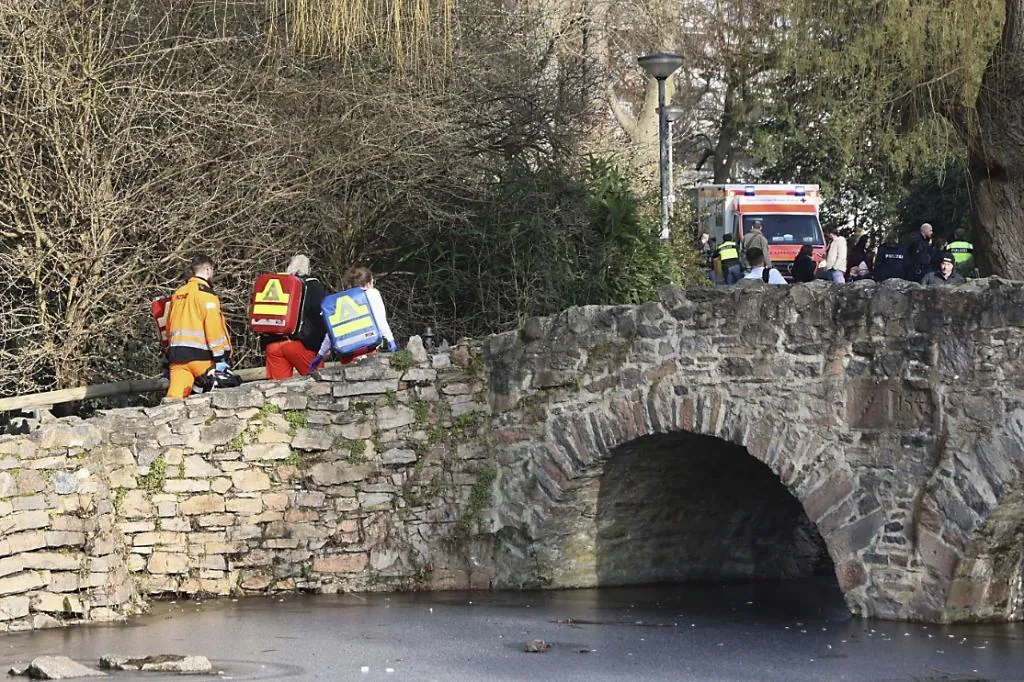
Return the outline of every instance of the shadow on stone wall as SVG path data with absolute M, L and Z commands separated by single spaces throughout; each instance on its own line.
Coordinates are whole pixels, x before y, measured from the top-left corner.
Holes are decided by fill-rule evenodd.
M 836 575 L 822 538 L 800 504 L 766 466 L 749 455 L 744 448 L 712 437 L 681 432 L 641 438 L 614 449 L 601 477 L 597 503 L 596 554 L 598 584 L 612 586 L 702 581 L 774 580 Z

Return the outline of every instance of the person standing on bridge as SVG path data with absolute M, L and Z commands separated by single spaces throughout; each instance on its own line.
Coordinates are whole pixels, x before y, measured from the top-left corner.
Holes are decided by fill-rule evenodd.
M 229 363 L 232 347 L 219 299 L 214 293 L 211 285 L 215 268 L 212 259 L 204 255 L 198 255 L 192 259 L 189 268 L 190 278 L 172 296 L 167 320 L 168 344 L 167 358 L 169 363 L 169 386 L 166 398 L 182 399 L 188 396 L 199 378 L 212 387 L 213 378 L 211 374 L 229 374 Z
M 906 249 L 908 258 L 908 278 L 919 283 L 925 275 L 932 269 L 934 253 L 932 244 L 933 226 L 928 223 L 922 223 L 917 234 L 911 238 Z
M 927 285 L 955 285 L 965 283 L 965 278 L 955 271 L 955 258 L 952 253 L 946 252 L 940 257 L 939 268 L 938 272 L 928 272 L 922 279 L 922 284 Z
M 371 313 L 370 318 L 378 331 L 382 340 L 378 346 L 367 346 L 346 354 L 342 354 L 339 359 L 342 364 L 347 364 L 360 357 L 375 352 L 379 349 L 385 349 L 389 352 L 396 352 L 398 347 L 388 322 L 384 302 L 380 293 L 375 287 L 372 273 L 367 267 L 350 267 L 343 278 L 346 289 L 362 289 Z M 307 373 L 312 373 L 332 353 L 332 343 L 330 334 L 324 336 L 319 350 L 307 369 Z M 344 331 L 339 330 L 336 335 L 344 335 Z M 342 320 L 341 327 L 346 326 Z
M 286 274 L 297 276 L 302 282 L 302 307 L 299 313 L 300 321 L 297 331 L 293 335 L 285 336 L 262 335 L 260 340 L 264 349 L 267 378 L 276 380 L 289 379 L 295 370 L 301 375 L 306 375 L 309 367 L 315 358 L 327 331 L 321 312 L 321 305 L 327 293 L 322 283 L 310 274 L 311 268 L 308 256 L 297 253 L 290 261 L 286 269 Z

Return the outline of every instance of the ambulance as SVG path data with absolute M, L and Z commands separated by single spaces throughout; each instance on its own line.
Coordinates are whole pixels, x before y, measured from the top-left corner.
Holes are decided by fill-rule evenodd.
M 768 243 L 772 264 L 789 282 L 793 263 L 803 245 L 809 244 L 813 247 L 815 261 L 825 257 L 825 242 L 819 219 L 820 191 L 817 184 L 703 184 L 696 187 L 697 197 L 698 233 L 705 231 L 720 244 L 725 236 L 730 235 L 740 244 L 744 235 L 750 232 L 754 223 L 760 220 L 763 233 Z

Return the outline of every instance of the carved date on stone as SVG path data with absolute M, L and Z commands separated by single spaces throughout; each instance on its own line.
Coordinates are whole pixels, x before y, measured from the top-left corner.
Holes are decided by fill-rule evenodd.
M 931 424 L 934 407 L 931 392 L 926 390 L 915 389 L 904 382 L 897 380 L 875 382 L 871 380 L 858 380 L 850 383 L 847 388 L 847 417 L 850 427 L 868 429 L 881 429 L 926 427 Z

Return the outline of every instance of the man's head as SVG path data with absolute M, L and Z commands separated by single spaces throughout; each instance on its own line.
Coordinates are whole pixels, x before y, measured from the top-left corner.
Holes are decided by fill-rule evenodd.
M 752 268 L 764 265 L 764 255 L 762 250 L 757 247 L 752 247 L 746 250 L 745 255 L 748 262 Z
M 939 269 L 944 278 L 948 278 L 953 272 L 955 265 L 955 260 L 953 254 L 946 252 L 942 254 L 939 265 Z
M 957 241 L 966 241 L 967 237 L 967 230 L 963 228 L 957 228 L 954 232 L 954 239 Z
M 836 238 L 838 236 L 838 232 L 836 228 L 832 226 L 827 226 L 829 227 L 824 228 L 824 233 L 827 239 L 831 240 Z
M 929 223 L 923 223 L 920 227 L 920 234 L 926 239 L 931 239 L 933 234 L 933 226 Z
M 889 246 L 897 246 L 899 243 L 899 237 L 896 231 L 891 231 L 886 234 L 885 239 L 885 244 Z
M 760 220 L 754 220 L 751 226 L 753 228 L 751 229 L 759 232 L 762 231 L 763 225 L 762 221 Z
M 208 256 L 202 254 L 194 256 L 190 262 L 189 269 L 193 276 L 200 277 L 208 282 L 212 281 L 214 273 L 214 261 Z

